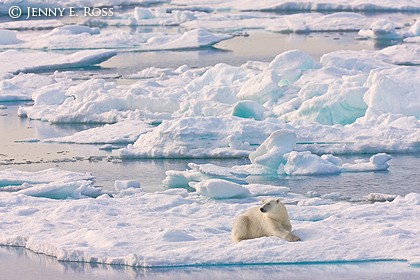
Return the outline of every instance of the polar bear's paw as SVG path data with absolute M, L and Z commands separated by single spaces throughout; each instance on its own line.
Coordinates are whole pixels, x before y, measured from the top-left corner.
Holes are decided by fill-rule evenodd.
M 286 237 L 286 240 L 290 242 L 294 242 L 301 241 L 301 238 L 297 236 L 290 232 Z

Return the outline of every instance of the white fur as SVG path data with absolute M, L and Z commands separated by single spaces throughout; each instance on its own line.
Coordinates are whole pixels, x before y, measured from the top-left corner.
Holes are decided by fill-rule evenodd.
M 292 229 L 289 217 L 285 206 L 281 203 L 279 199 L 268 199 L 263 201 L 263 207 L 253 207 L 248 210 L 237 218 L 233 226 L 232 233 L 232 237 L 233 241 L 238 242 L 243 240 L 257 238 L 267 236 L 276 236 L 284 239 L 288 241 L 298 241 L 301 239 L 292 233 Z

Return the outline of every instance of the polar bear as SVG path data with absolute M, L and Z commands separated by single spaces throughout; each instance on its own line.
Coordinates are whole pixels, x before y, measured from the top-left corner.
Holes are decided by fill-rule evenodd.
M 261 207 L 256 206 L 249 209 L 237 218 L 232 229 L 232 238 L 235 243 L 243 240 L 257 238 L 267 236 L 276 236 L 292 242 L 302 240 L 291 232 L 292 228 L 286 208 L 282 202 L 278 199 L 267 199 L 263 201 L 263 206 Z

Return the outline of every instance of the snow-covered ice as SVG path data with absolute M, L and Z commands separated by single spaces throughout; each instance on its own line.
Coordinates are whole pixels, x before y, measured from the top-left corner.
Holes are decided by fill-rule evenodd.
M 251 194 L 247 188 L 236 183 L 220 179 L 210 179 L 195 183 L 188 184 L 199 194 L 210 198 L 219 199 L 235 198 L 246 197 Z
M 29 33 L 16 36 L 15 31 L 4 30 L 0 31 L 4 39 L 0 39 L 0 45 L 4 48 L 64 50 L 87 49 L 118 49 L 142 51 L 161 50 L 190 49 L 210 46 L 226 39 L 232 38 L 232 36 L 227 34 L 215 34 L 201 28 L 178 33 L 147 33 L 133 34 L 127 31 L 121 30 L 109 30 L 101 31 L 97 28 L 91 28 L 86 26 L 74 25 L 65 25 L 54 29 L 41 35 Z
M 39 72 L 43 71 L 73 68 L 98 64 L 116 55 L 115 50 L 83 50 L 70 54 L 69 54 L 38 52 L 26 52 L 15 50 L 7 50 L 0 53 L 0 62 L 2 66 L 0 70 L 0 75 L 8 73 L 31 72 Z
M 100 127 L 93 128 L 81 131 L 69 136 L 54 138 L 44 139 L 44 142 L 73 143 L 86 144 L 101 144 L 105 143 L 109 144 L 134 143 L 141 134 L 146 133 L 152 130 L 154 127 L 142 121 L 123 121 L 113 124 L 105 124 L 104 126 Z M 136 130 L 133 130 L 133 127 L 136 127 Z
M 368 200 L 371 201 L 378 201 L 383 202 L 388 201 L 392 201 L 398 196 L 396 195 L 389 194 L 375 193 L 370 193 L 367 197 Z
M 231 243 L 231 230 L 234 218 L 246 209 L 259 203 L 257 198 L 248 198 L 229 200 L 211 200 L 183 190 L 148 193 L 139 190 L 111 198 L 107 194 L 94 198 L 64 201 L 30 197 L 22 194 L 0 193 L 0 214 L 1 218 L 0 245 L 24 246 L 35 252 L 53 256 L 62 261 L 75 261 L 151 267 L 158 266 L 288 263 L 387 260 L 402 260 L 415 262 L 418 258 L 419 226 L 414 222 L 420 214 L 420 194 L 411 193 L 403 197 L 398 196 L 391 202 L 368 204 L 357 204 L 346 202 L 332 203 L 317 197 L 317 202 L 290 194 L 281 198 L 288 209 L 295 234 L 302 238 L 302 242 L 292 243 L 273 237 L 265 237 L 237 243 Z M 288 203 L 297 200 L 306 202 L 295 204 Z
M 52 76 L 45 76 L 29 73 L 31 74 L 24 74 L 22 73 L 7 79 L 0 80 L 0 101 L 12 101 L 23 100 L 27 101 L 32 100 L 33 92 L 40 88 L 59 82 Z
M 31 172 L 9 168 L 4 170 L 0 171 L 0 191 L 15 192 L 18 194 L 23 194 L 38 197 L 44 197 L 56 199 L 65 199 L 69 197 L 77 198 L 89 196 L 95 197 L 102 194 L 102 190 L 93 186 L 94 178 L 91 174 L 66 171 L 54 168 Z
M 370 157 L 369 161 L 358 161 L 353 164 L 347 163 L 343 164 L 341 167 L 342 170 L 348 172 L 372 171 L 380 171 L 387 170 L 390 164 L 387 162 L 393 158 L 391 156 L 387 154 L 381 153 L 382 154 L 377 154 Z
M 286 164 L 284 166 L 280 166 L 278 173 L 284 173 L 290 175 L 305 175 L 328 174 L 337 174 L 341 172 L 339 167 L 328 161 L 316 155 L 312 155 L 310 151 L 300 152 L 293 151 L 283 156 L 286 160 Z
M 130 188 L 138 189 L 142 186 L 141 185 L 140 181 L 136 180 L 116 180 L 114 183 L 114 187 L 115 191 L 119 192 Z
M 363 29 L 359 31 L 359 35 L 362 37 L 370 38 L 379 40 L 390 39 L 401 39 L 401 35 L 397 32 L 396 27 L 396 25 L 392 22 L 387 20 L 381 19 L 383 20 L 374 21 L 376 22 L 372 23 L 369 29 Z
M 315 154 L 335 154 L 362 152 L 368 153 L 391 152 L 417 152 L 420 135 L 419 113 L 418 67 L 398 64 L 418 64 L 419 48 L 418 44 L 404 44 L 377 51 L 338 51 L 326 54 L 317 62 L 301 51 L 290 51 L 280 54 L 270 63 L 250 62 L 240 66 L 234 66 L 223 64 L 195 69 L 182 66 L 177 69 L 147 69 L 134 75 L 141 79 L 130 85 L 121 85 L 101 79 L 93 79 L 75 83 L 69 75 L 53 75 L 45 77 L 34 92 L 33 83 L 26 83 L 26 78 L 38 80 L 38 76 L 5 77 L 2 81 L 1 99 L 7 100 L 32 98 L 35 102 L 34 106 L 20 108 L 18 114 L 33 119 L 39 119 L 57 123 L 106 123 L 125 122 L 100 129 L 102 134 L 110 133 L 105 143 L 117 142 L 125 137 L 134 144 L 119 152 L 121 157 L 165 158 L 246 157 L 265 141 L 270 134 L 278 130 L 289 130 L 296 135 L 296 152 L 309 151 Z M 61 139 L 72 142 L 81 142 L 79 135 L 85 135 L 83 143 L 97 143 L 96 137 L 85 136 L 98 131 L 94 130 Z M 131 124 L 126 120 L 160 124 L 148 131 Z

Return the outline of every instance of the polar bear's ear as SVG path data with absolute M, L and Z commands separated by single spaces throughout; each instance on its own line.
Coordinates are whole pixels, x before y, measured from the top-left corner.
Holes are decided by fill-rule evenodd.
M 279 203 L 280 201 L 280 199 L 277 199 L 276 202 Z

